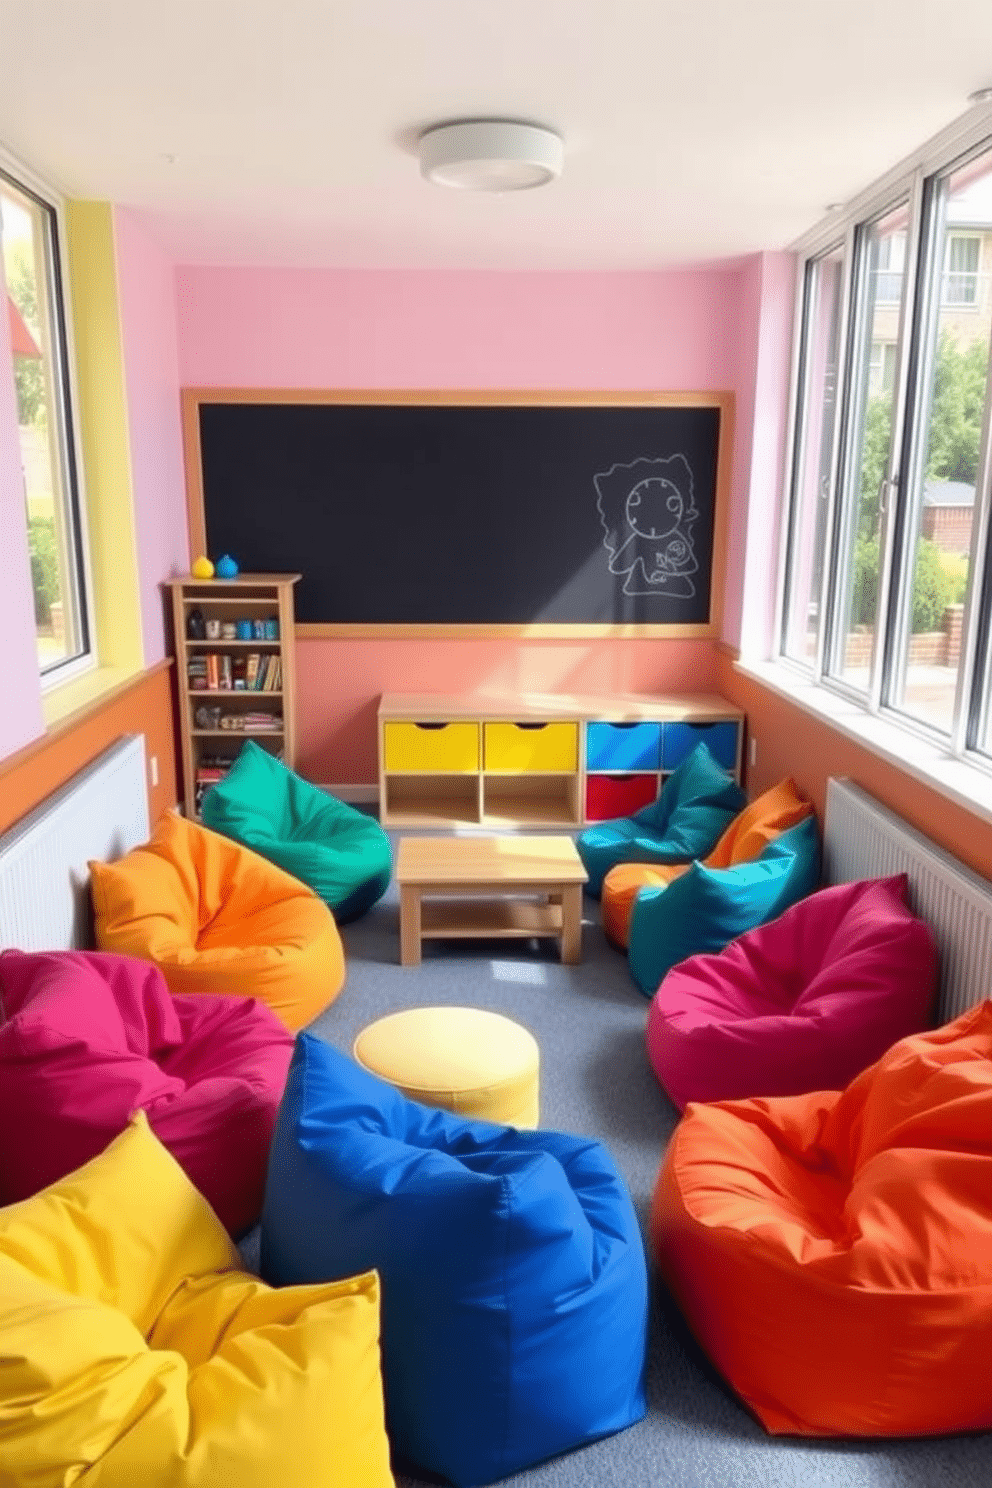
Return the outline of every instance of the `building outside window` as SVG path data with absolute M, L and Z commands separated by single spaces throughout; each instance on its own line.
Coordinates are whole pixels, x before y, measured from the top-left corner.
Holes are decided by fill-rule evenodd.
M 877 242 L 873 270 L 873 301 L 880 305 L 898 305 L 902 296 L 903 274 L 906 246 L 906 235 L 904 230 L 893 230 L 880 236 Z
M 873 394 L 884 392 L 891 393 L 894 386 L 895 374 L 895 357 L 896 347 L 893 341 L 872 341 L 869 375 L 869 392 Z
M 0 248 L 2 252 L 4 310 L 9 321 L 33 592 L 39 669 L 45 682 L 57 681 L 91 663 L 83 537 L 70 395 L 57 204 L 0 160 Z
M 990 474 L 989 355 L 992 303 L 986 280 L 992 242 L 992 137 L 918 156 L 920 163 L 866 195 L 835 225 L 820 228 L 803 260 L 780 653 L 817 684 L 979 765 L 992 765 L 992 561 L 987 540 Z
M 982 242 L 980 235 L 949 234 L 947 242 L 946 265 L 943 288 L 943 298 L 946 305 L 965 306 L 974 306 L 978 304 L 978 273 Z

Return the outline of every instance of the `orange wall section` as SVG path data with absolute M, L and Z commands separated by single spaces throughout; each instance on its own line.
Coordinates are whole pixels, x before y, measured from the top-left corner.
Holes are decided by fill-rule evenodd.
M 992 825 L 906 772 L 899 770 L 833 727 L 735 670 L 731 657 L 720 654 L 717 689 L 747 713 L 747 736 L 759 739 L 757 764 L 747 774 L 748 794 L 752 798 L 784 776 L 791 774 L 800 790 L 812 801 L 822 824 L 828 777 L 847 777 L 941 847 L 987 879 L 992 879 Z
M 0 763 L 0 831 L 6 830 L 124 734 L 144 733 L 147 758 L 157 757 L 158 785 L 148 789 L 150 825 L 178 801 L 172 663 L 165 660 L 122 686 L 112 694 Z

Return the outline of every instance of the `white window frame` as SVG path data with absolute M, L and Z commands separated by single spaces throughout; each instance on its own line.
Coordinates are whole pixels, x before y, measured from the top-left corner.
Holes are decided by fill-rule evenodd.
M 50 184 L 0 144 L 0 168 L 16 187 L 37 198 L 51 212 L 56 258 L 48 254 L 49 293 L 52 303 L 61 305 L 61 325 L 56 314 L 50 328 L 53 351 L 52 378 L 61 384 L 57 405 L 58 426 L 55 436 L 65 498 L 75 503 L 70 518 L 77 534 L 75 584 L 87 642 L 81 652 L 38 673 L 43 696 L 94 671 L 98 664 L 95 611 L 92 578 L 83 457 L 79 425 L 79 400 L 75 372 L 76 364 L 64 197 Z
M 992 150 L 992 107 L 982 105 L 963 117 L 843 208 L 836 209 L 793 246 L 797 263 L 792 372 L 787 440 L 785 514 L 780 533 L 776 654 L 766 663 L 738 663 L 740 669 L 939 791 L 992 821 L 992 758 L 969 745 L 981 736 L 975 720 L 992 717 L 992 685 L 983 693 L 978 641 L 992 635 L 992 492 L 992 389 L 987 397 L 972 535 L 972 559 L 956 696 L 955 716 L 950 738 L 882 705 L 886 637 L 882 634 L 890 610 L 881 593 L 869 696 L 857 698 L 826 671 L 829 618 L 821 626 L 816 661 L 808 665 L 785 652 L 786 589 L 789 573 L 791 535 L 796 523 L 792 510 L 795 451 L 801 448 L 805 431 L 797 427 L 800 411 L 801 348 L 807 263 L 845 243 L 844 344 L 838 375 L 845 387 L 856 298 L 851 284 L 855 233 L 859 226 L 881 217 L 901 196 L 911 203 L 901 327 L 909 327 L 915 310 L 916 276 L 924 182 L 956 167 L 971 156 Z M 906 335 L 892 393 L 900 422 L 906 409 Z M 897 484 L 903 440 L 901 427 L 894 431 L 889 479 Z M 837 527 L 837 460 L 829 499 L 832 531 Z M 883 581 L 887 588 L 900 580 L 893 561 L 884 558 Z M 928 293 L 942 299 L 944 263 L 940 265 L 935 283 L 931 272 Z M 821 608 L 832 600 L 829 560 L 825 564 Z

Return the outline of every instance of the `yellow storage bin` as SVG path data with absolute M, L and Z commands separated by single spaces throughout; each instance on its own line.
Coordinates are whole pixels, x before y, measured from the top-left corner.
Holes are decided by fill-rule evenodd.
M 489 722 L 484 723 L 484 767 L 486 771 L 519 772 L 574 772 L 578 765 L 578 725 L 575 721 L 535 723 Z
M 408 771 L 431 771 L 461 773 L 476 773 L 480 765 L 479 725 L 474 722 L 422 722 L 388 721 L 383 724 L 384 766 L 385 772 Z

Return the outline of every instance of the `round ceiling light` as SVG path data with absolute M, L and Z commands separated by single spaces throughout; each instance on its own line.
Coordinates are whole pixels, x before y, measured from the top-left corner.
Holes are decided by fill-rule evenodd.
M 563 161 L 563 142 L 557 134 L 547 128 L 506 120 L 493 119 L 456 122 L 431 127 L 420 136 L 419 147 L 422 176 L 436 183 L 459 189 L 500 192 L 532 188 L 550 182 L 561 173 Z

